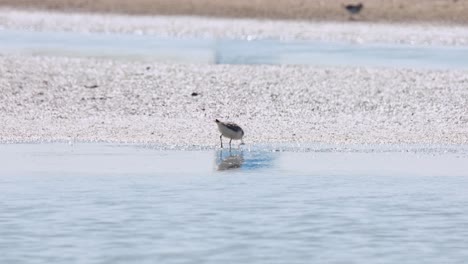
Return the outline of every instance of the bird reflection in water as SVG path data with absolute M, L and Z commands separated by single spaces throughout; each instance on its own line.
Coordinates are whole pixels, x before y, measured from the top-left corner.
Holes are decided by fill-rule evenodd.
M 223 153 L 222 149 L 221 151 L 220 149 L 218 157 L 216 162 L 218 171 L 237 169 L 241 168 L 244 162 L 243 154 L 242 151 L 230 151 L 227 153 Z

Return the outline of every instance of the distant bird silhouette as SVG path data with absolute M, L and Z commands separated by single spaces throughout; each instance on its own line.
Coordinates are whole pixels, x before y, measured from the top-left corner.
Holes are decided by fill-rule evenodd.
M 357 3 L 359 4 L 351 4 L 343 5 L 343 7 L 347 10 L 350 15 L 350 20 L 354 20 L 354 15 L 356 15 L 360 13 L 364 6 L 362 3 Z

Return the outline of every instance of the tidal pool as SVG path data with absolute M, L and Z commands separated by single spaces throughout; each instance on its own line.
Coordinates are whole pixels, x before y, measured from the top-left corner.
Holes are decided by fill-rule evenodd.
M 52 144 L 20 144 L 0 145 L 0 263 L 312 263 L 464 263 L 468 257 L 466 246 L 468 242 L 468 150 L 464 147 L 358 147 L 344 148 L 313 146 L 305 151 L 271 151 L 277 148 L 252 147 L 242 150 L 165 150 L 149 145 L 69 144 L 56 143 Z
M 0 54 L 8 54 L 97 57 L 184 63 L 229 64 L 286 64 L 332 66 L 353 66 L 442 69 L 468 69 L 468 47 L 401 45 L 380 43 L 370 44 L 361 44 L 340 42 L 288 41 L 273 39 L 245 40 L 235 39 L 217 39 L 201 38 L 197 39 L 175 38 L 126 34 L 108 34 L 60 32 L 40 32 L 21 30 L 0 30 Z

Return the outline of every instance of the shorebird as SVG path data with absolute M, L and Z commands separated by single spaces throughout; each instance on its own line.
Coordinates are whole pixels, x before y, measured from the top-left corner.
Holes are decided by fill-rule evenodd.
M 223 137 L 230 138 L 229 145 L 231 150 L 231 143 L 233 139 L 236 140 L 241 140 L 241 144 L 244 144 L 243 140 L 244 132 L 242 128 L 236 124 L 235 123 L 227 122 L 222 122 L 217 119 L 214 121 L 217 123 L 219 131 L 221 132 L 220 138 L 221 144 L 221 148 L 223 148 L 222 136 Z
M 359 4 L 351 4 L 343 5 L 344 8 L 349 12 L 351 16 L 350 19 L 353 20 L 353 15 L 359 14 L 363 7 L 364 7 L 362 3 L 357 3 Z

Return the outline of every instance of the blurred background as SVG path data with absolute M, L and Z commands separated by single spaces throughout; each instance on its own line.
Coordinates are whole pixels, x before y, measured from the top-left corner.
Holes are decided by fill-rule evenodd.
M 441 21 L 463 23 L 468 22 L 468 0 L 419 0 L 415 1 L 401 0 L 367 0 L 357 1 L 335 0 L 239 0 L 235 1 L 223 0 L 136 0 L 132 1 L 122 0 L 34 0 L 0 0 L 0 6 L 28 8 L 38 8 L 54 10 L 104 12 L 113 12 L 131 14 L 186 15 L 269 18 L 316 20 L 350 20 L 350 10 L 354 19 L 366 21 L 396 21 L 400 22 L 411 21 Z M 362 4 L 362 9 L 355 13 L 345 6 Z

